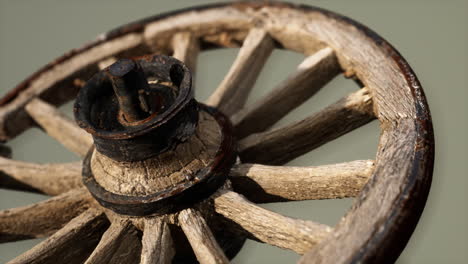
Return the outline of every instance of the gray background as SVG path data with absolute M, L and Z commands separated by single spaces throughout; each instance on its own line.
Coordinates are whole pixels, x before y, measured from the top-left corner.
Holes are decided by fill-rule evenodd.
M 406 58 L 420 78 L 429 101 L 434 123 L 436 139 L 436 159 L 433 184 L 426 210 L 408 246 L 399 259 L 398 263 L 467 263 L 468 257 L 468 174 L 468 143 L 467 139 L 468 89 L 468 0 L 431 1 L 427 0 L 399 1 L 323 1 L 294 1 L 322 7 L 348 16 L 367 25 L 392 43 Z M 101 33 L 120 25 L 146 16 L 193 5 L 220 1 L 72 1 L 46 0 L 40 1 L 10 0 L 0 0 L 0 95 L 4 94 L 32 72 L 68 50 L 80 46 Z M 291 162 L 295 165 L 316 165 L 374 157 L 378 140 L 379 128 L 376 121 Z M 33 129 L 8 144 L 14 148 L 14 158 L 33 162 L 65 162 L 79 159 L 37 129 Z M 333 225 L 342 217 L 351 204 L 351 199 L 326 201 L 314 201 L 263 205 L 265 207 L 290 216 L 313 220 Z M 197 83 L 197 99 L 205 99 L 221 80 L 235 57 L 237 50 L 233 49 L 203 53 L 199 59 Z M 250 101 L 264 94 L 296 67 L 304 56 L 290 52 L 275 51 L 261 74 Z M 352 83 L 339 76 L 316 96 L 281 121 L 280 125 L 304 117 L 358 88 Z M 233 262 L 238 263 L 292 263 L 300 257 L 296 254 L 254 242 L 248 242 Z M 45 199 L 47 196 L 0 190 L 0 210 L 28 204 Z M 0 245 L 0 263 L 5 262 L 31 247 L 41 240 L 30 240 Z M 69 104 L 61 108 L 70 115 L 71 108 Z

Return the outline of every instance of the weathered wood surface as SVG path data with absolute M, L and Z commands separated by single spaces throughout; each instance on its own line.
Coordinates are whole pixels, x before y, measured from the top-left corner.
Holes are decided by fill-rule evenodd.
M 173 51 L 173 57 L 183 62 L 187 66 L 191 73 L 192 77 L 192 86 L 195 86 L 195 81 L 197 61 L 198 56 L 200 49 L 199 40 L 195 36 L 195 35 L 190 32 L 179 32 L 173 36 L 172 43 L 171 43 Z
M 239 11 L 233 8 L 229 8 L 228 14 L 215 9 L 211 10 L 205 10 L 202 15 L 198 12 L 190 12 L 183 14 L 172 16 L 165 19 L 153 21 L 149 23 L 145 26 L 143 34 L 146 45 L 152 48 L 153 53 L 164 50 L 169 46 L 174 35 L 180 32 L 185 31 L 191 32 L 202 41 L 223 47 L 239 47 L 239 44 L 244 40 L 249 29 L 253 26 L 248 16 L 244 15 Z M 237 16 L 243 16 L 241 21 Z
M 372 111 L 372 99 L 368 89 L 364 88 L 341 99 L 337 102 L 314 114 L 300 121 L 275 129 L 261 133 L 254 134 L 240 141 L 239 146 L 241 160 L 245 163 L 278 164 L 283 164 L 324 144 L 371 121 L 375 118 Z
M 373 172 L 374 161 L 368 160 L 357 160 L 357 161 L 312 167 L 270 166 L 255 164 L 240 164 L 236 165 L 231 169 L 230 178 L 233 187 L 235 191 L 247 197 L 250 201 L 258 203 L 297 200 L 322 199 L 333 199 L 357 196 Z
M 118 60 L 116 57 L 109 57 L 104 59 L 99 62 L 98 63 L 99 70 L 102 70 L 108 67 L 114 63 Z
M 184 183 L 186 180 L 187 175 L 192 176 L 199 170 L 206 167 L 212 162 L 220 147 L 222 136 L 220 127 L 216 120 L 212 116 L 202 110 L 199 114 L 199 124 L 194 135 L 185 142 L 179 145 L 173 150 L 142 161 L 132 162 L 122 162 L 113 160 L 96 151 L 92 155 L 91 166 L 95 179 L 102 187 L 111 192 L 119 194 L 130 195 L 147 195 Z
M 92 253 L 88 258 L 84 264 L 95 264 L 116 263 L 110 261 L 117 256 L 115 255 L 122 255 L 118 251 L 124 241 L 128 239 L 132 232 L 136 232 L 130 221 L 121 220 L 119 221 L 113 221 L 111 225 L 105 232 L 101 238 L 97 246 Z M 119 263 L 124 263 L 120 257 Z
M 88 208 L 91 197 L 87 191 L 83 189 L 76 189 L 68 192 L 56 197 L 27 206 L 6 210 L 0 211 L 0 242 L 6 242 L 48 236 L 61 228 L 73 218 Z
M 0 157 L 0 187 L 3 188 L 15 189 L 41 192 L 50 195 L 57 195 L 82 186 L 81 170 L 82 170 L 81 162 L 62 163 L 52 164 L 41 164 L 24 162 Z
M 268 244 L 283 248 L 292 250 L 302 255 L 330 234 L 333 229 L 325 225 L 303 220 L 289 218 L 262 208 L 252 203 L 237 193 L 230 191 L 222 191 L 220 195 L 214 199 L 216 212 L 233 221 L 257 239 Z
M 14 137 L 32 125 L 29 115 L 25 112 L 24 107 L 32 98 L 40 97 L 46 99 L 55 105 L 59 105 L 73 98 L 76 94 L 80 86 L 73 83 L 77 79 L 88 80 L 92 75 L 98 71 L 97 63 L 103 59 L 119 53 L 137 48 L 142 44 L 143 39 L 140 33 L 130 33 L 106 42 L 100 43 L 82 51 L 72 57 L 66 59 L 62 59 L 47 65 L 31 78 L 18 86 L 17 91 L 13 91 L 5 97 L 9 99 L 0 109 L 0 140 L 6 140 Z
M 334 52 L 330 47 L 327 47 L 308 57 L 297 67 L 296 71 L 291 74 L 268 94 L 264 97 L 233 115 L 232 120 L 235 127 L 236 134 L 240 139 L 253 133 L 261 132 L 270 127 L 282 118 L 288 113 L 310 98 L 338 74 L 341 70 Z
M 141 264 L 168 264 L 172 263 L 172 258 L 174 257 L 175 253 L 174 247 L 172 239 L 169 228 L 166 222 L 160 219 L 156 218 L 150 218 L 144 220 L 144 228 L 142 241 L 142 245 Z
M 25 108 L 29 115 L 52 137 L 58 141 L 68 149 L 82 157 L 84 157 L 93 144 L 92 136 L 82 129 L 77 126 L 75 122 L 64 115 L 58 109 L 51 105 L 37 98 L 35 98 L 28 103 Z
M 338 226 L 329 241 L 324 241 L 310 256 L 306 255 L 304 262 L 325 263 L 348 263 L 354 261 L 382 262 L 384 260 L 390 262 L 396 258 L 412 232 L 423 207 L 430 184 L 433 156 L 433 143 L 431 121 L 425 98 L 419 82 L 409 66 L 399 54 L 385 41 L 368 29 L 338 15 L 304 7 L 293 7 L 286 4 L 264 3 L 236 3 L 223 6 L 189 11 L 149 22 L 141 27 L 132 27 L 138 32 L 143 32 L 144 42 L 156 50 L 164 43 L 169 43 L 175 32 L 192 31 L 204 40 L 208 37 L 217 40 L 226 40 L 221 45 L 236 43 L 245 32 L 255 24 L 260 25 L 284 48 L 310 55 L 327 46 L 336 51 L 336 55 L 341 66 L 349 75 L 359 78 L 372 93 L 375 113 L 381 122 L 383 131 L 388 131 L 391 126 L 400 122 L 409 123 L 407 129 L 392 132 L 392 138 L 405 138 L 405 144 L 401 144 L 408 159 L 397 159 L 401 150 L 393 147 L 378 159 L 390 159 L 393 162 L 377 161 L 377 168 L 367 189 L 376 188 L 375 192 L 368 196 L 366 191 L 359 196 L 355 206 L 345 219 L 346 223 Z M 20 99 L 15 98 L 4 108 L 0 110 L 0 139 L 11 138 L 30 125 L 28 117 L 21 108 L 32 96 L 36 96 L 36 89 L 29 89 L 37 85 L 28 85 L 26 95 Z M 53 67 L 60 81 L 53 80 L 49 84 L 39 81 L 42 91 L 52 85 L 51 94 L 57 93 L 59 87 L 66 87 L 70 84 L 63 80 L 62 72 L 68 81 L 78 76 L 67 73 L 66 69 L 72 69 L 72 74 L 79 68 L 67 60 L 68 65 L 60 61 L 61 68 Z M 43 72 L 31 81 L 46 80 Z M 114 39 L 119 44 L 127 34 Z M 86 68 L 90 73 L 94 70 L 94 64 Z M 376 212 L 380 214 L 374 218 L 368 218 Z M 406 136 L 412 133 L 418 133 L 415 137 Z M 66 90 L 67 97 L 74 93 Z M 363 203 L 367 209 L 359 207 Z M 384 206 L 378 206 L 385 200 Z M 56 98 L 63 98 L 57 94 Z
M 200 213 L 191 208 L 181 211 L 178 218 L 180 225 L 192 247 L 198 260 L 202 264 L 225 263 L 229 263 L 229 261 L 220 247 L 206 222 Z
M 414 230 L 418 220 L 413 214 L 419 215 L 424 208 L 425 198 L 429 190 L 425 187 L 430 185 L 430 179 L 413 170 L 412 166 L 427 166 L 422 160 L 418 160 L 418 155 L 423 155 L 426 150 L 423 146 L 424 142 L 420 141 L 422 135 L 416 132 L 415 128 L 416 124 L 413 120 L 407 119 L 392 125 L 389 129 L 384 131 L 381 137 L 374 174 L 361 194 L 364 199 L 354 204 L 347 216 L 336 226 L 337 230 L 334 235 L 329 237 L 314 250 L 307 254 L 301 259 L 300 263 L 342 263 L 347 262 L 351 259 L 358 259 L 366 263 L 375 263 L 385 255 L 385 262 L 393 263 L 405 246 L 408 239 L 407 232 Z M 408 187 L 403 190 L 391 187 L 403 183 Z M 393 220 L 406 224 L 402 226 L 392 224 Z M 340 248 L 340 254 L 335 254 L 336 248 Z M 407 179 L 408 173 L 412 178 Z M 420 205 L 415 208 L 415 203 Z M 417 154 L 413 154 L 416 148 Z
M 219 86 L 206 102 L 208 105 L 216 107 L 228 116 L 236 112 L 243 107 L 247 100 L 248 96 L 256 81 L 260 72 L 269 56 L 273 50 L 274 46 L 274 42 L 269 36 L 267 32 L 263 29 L 253 28 L 250 31 L 229 71 Z
M 102 212 L 95 209 L 89 209 L 70 221 L 69 223 L 50 237 L 8 263 L 9 264 L 53 264 L 57 263 L 78 264 L 82 264 L 93 248 L 98 242 L 101 236 L 108 224 L 106 217 Z

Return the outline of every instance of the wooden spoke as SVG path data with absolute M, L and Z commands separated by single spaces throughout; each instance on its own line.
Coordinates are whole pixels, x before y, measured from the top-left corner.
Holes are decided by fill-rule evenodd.
M 275 88 L 268 95 L 256 102 L 250 107 L 242 110 L 235 114 L 232 118 L 237 136 L 241 138 L 253 133 L 261 132 L 270 127 L 292 110 L 297 107 L 311 97 L 340 72 L 340 66 L 332 49 L 327 47 L 308 57 L 298 66 L 297 70 Z
M 110 57 L 108 58 L 107 58 L 99 62 L 98 65 L 99 69 L 102 70 L 106 68 L 111 65 L 117 61 L 117 58 L 115 57 Z
M 145 219 L 144 225 L 144 229 L 142 241 L 142 245 L 141 264 L 167 264 L 172 263 L 172 259 L 174 256 L 175 252 L 172 239 L 169 228 L 166 222 L 156 218 L 152 218 L 148 219 Z
M 135 258 L 135 256 L 140 254 L 135 254 L 134 249 L 138 252 L 138 243 L 128 243 L 128 241 L 132 235 L 132 233 L 136 233 L 136 230 L 131 223 L 127 220 L 120 220 L 112 223 L 108 230 L 105 232 L 96 248 L 85 262 L 87 264 L 116 263 L 134 263 L 134 261 L 129 261 Z M 124 250 L 128 252 L 132 252 L 133 256 L 128 259 L 128 254 L 121 254 L 120 250 Z M 122 246 L 124 242 L 126 245 Z M 122 259 L 125 258 L 126 260 Z
M 242 161 L 246 163 L 277 164 L 283 164 L 328 142 L 369 122 L 375 118 L 372 111 L 372 104 L 371 95 L 366 87 L 345 97 L 333 104 L 305 119 L 291 124 L 281 128 L 252 135 L 246 138 L 239 143 L 240 155 Z
M 58 141 L 71 151 L 81 156 L 84 157 L 93 143 L 93 140 L 90 134 L 78 127 L 75 123 L 60 112 L 53 106 L 37 98 L 35 98 L 24 107 L 29 114 L 49 135 Z
M 126 51 L 138 49 L 143 43 L 143 38 L 141 34 L 137 33 L 131 33 L 123 36 L 114 38 L 111 40 L 93 45 L 71 57 L 67 54 L 49 65 L 42 68 L 29 80 L 28 80 L 19 85 L 25 87 L 21 92 L 21 96 L 17 96 L 20 90 L 14 91 L 6 96 L 11 101 L 1 101 L 0 103 L 4 104 L 0 109 L 0 140 L 6 140 L 16 136 L 32 125 L 28 116 L 24 111 L 24 106 L 32 99 L 36 97 L 46 98 L 55 104 L 62 104 L 73 98 L 80 87 L 74 85 L 74 81 L 78 78 L 84 80 L 88 80 L 92 75 L 98 71 L 97 63 L 103 59 Z
M 222 191 L 220 196 L 214 199 L 216 212 L 233 221 L 255 238 L 261 241 L 278 247 L 292 250 L 300 254 L 304 253 L 323 239 L 331 232 L 332 228 L 322 224 L 315 223 L 311 221 L 300 220 L 287 217 L 281 215 L 262 208 L 252 203 L 237 193 L 230 191 Z
M 95 209 L 90 209 L 73 219 L 66 225 L 46 240 L 42 242 L 23 254 L 9 262 L 8 264 L 32 264 L 61 263 L 74 264 L 83 263 L 90 251 L 97 243 L 108 223 L 107 219 L 103 213 Z
M 199 262 L 203 264 L 210 263 L 229 263 L 229 261 L 215 239 L 213 234 L 203 218 L 198 212 L 192 209 L 186 209 L 180 213 L 178 218 L 182 228 L 189 242 L 190 243 Z
M 262 68 L 274 47 L 274 42 L 270 37 L 266 31 L 262 29 L 255 28 L 250 30 L 237 57 L 228 73 L 216 90 L 208 99 L 207 104 L 216 107 L 229 116 L 244 106 L 250 92 L 253 87 Z
M 230 178 L 235 191 L 244 195 L 251 201 L 258 203 L 287 201 L 292 200 L 327 199 L 332 199 L 350 197 L 355 197 L 360 191 L 371 175 L 373 168 L 374 162 L 370 160 L 358 160 L 358 161 L 313 167 L 268 166 L 257 164 L 242 164 L 236 165 L 231 169 Z
M 88 206 L 90 196 L 83 188 L 77 190 L 73 190 L 61 195 L 38 203 L 23 207 L 0 211 L 0 242 L 7 242 L 25 239 L 48 236 L 60 228 L 73 218 L 85 210 Z
M 192 33 L 188 32 L 181 32 L 175 34 L 172 40 L 173 57 L 185 63 L 191 72 L 192 76 L 192 86 L 195 82 L 195 78 L 197 59 L 200 50 L 199 43 L 198 39 Z
M 281 215 L 262 208 L 252 203 L 237 193 L 230 191 L 222 191 L 220 195 L 214 199 L 216 212 L 233 221 L 246 231 L 253 237 L 261 241 L 278 247 L 292 250 L 300 254 L 304 253 L 323 239 L 331 232 L 332 228 L 322 224 L 315 223 L 311 221 L 300 220 L 287 217 Z
M 81 170 L 82 170 L 81 162 L 77 162 L 57 164 L 40 164 L 23 162 L 0 157 L 0 187 L 19 190 L 36 191 L 51 195 L 57 195 L 82 186 Z

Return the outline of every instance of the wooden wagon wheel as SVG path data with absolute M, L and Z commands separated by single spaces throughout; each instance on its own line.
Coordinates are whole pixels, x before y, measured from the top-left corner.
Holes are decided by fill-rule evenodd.
M 194 261 L 189 244 L 200 263 L 224 263 L 238 251 L 246 237 L 304 254 L 299 263 L 393 262 L 399 256 L 417 223 L 424 206 L 430 185 L 433 165 L 433 135 L 430 115 L 421 86 L 409 66 L 393 47 L 369 29 L 347 18 L 320 9 L 283 3 L 246 3 L 213 5 L 178 11 L 150 18 L 118 28 L 86 46 L 66 54 L 38 71 L 1 99 L 0 118 L 0 138 L 6 142 L 36 124 L 72 151 L 86 158 L 84 163 L 50 164 L 33 164 L 1 158 L 1 185 L 6 188 L 42 192 L 56 197 L 33 205 L 0 212 L 0 241 L 7 242 L 36 237 L 51 236 L 10 263 L 108 263 L 134 263 L 141 257 L 141 263 L 158 263 Z M 376 118 L 380 122 L 381 134 L 376 159 L 315 167 L 289 167 L 281 165 Z M 356 197 L 354 205 L 337 226 L 329 227 L 318 223 L 290 218 L 261 208 L 252 203 L 329 198 Z M 239 47 L 240 51 L 227 75 L 206 103 L 215 108 L 194 104 L 190 90 L 190 72 L 194 76 L 197 53 L 210 48 Z M 274 48 L 283 48 L 303 53 L 307 56 L 294 73 L 281 83 L 269 94 L 252 105 L 244 105 L 261 68 Z M 148 82 L 176 92 L 152 97 L 151 127 L 146 122 L 125 126 L 124 133 L 111 134 L 119 126 L 107 113 L 115 113 L 115 105 L 120 106 L 119 122 L 133 122 L 131 108 L 126 109 L 124 99 L 136 99 L 135 95 L 125 94 L 125 82 L 140 78 L 138 67 L 146 63 L 145 74 L 152 73 L 157 78 Z M 278 129 L 270 129 L 273 124 L 313 95 L 340 72 L 359 82 L 362 88 L 303 120 Z M 92 137 L 58 111 L 56 107 L 76 97 L 79 90 L 80 96 L 75 110 L 80 125 L 93 135 L 98 151 L 94 151 Z M 152 131 L 166 136 L 159 138 L 152 156 L 139 146 L 137 151 L 129 151 L 134 144 L 153 142 L 139 139 Z M 187 67 L 165 56 L 148 57 L 132 61 L 119 60 L 114 68 L 106 67 L 121 58 L 138 58 L 149 54 L 168 54 L 186 63 Z M 122 98 L 107 94 L 108 100 L 90 88 L 105 86 L 110 91 L 123 92 Z M 189 159 L 170 173 L 161 173 L 175 158 Z M 106 100 L 103 107 L 92 106 L 96 97 Z M 156 184 L 141 175 L 161 175 Z M 230 118 L 237 143 L 231 135 L 229 122 L 219 111 Z M 153 173 L 134 172 L 142 169 L 154 169 Z M 95 131 L 109 129 L 108 135 Z M 147 84 L 137 84 L 144 91 Z M 154 108 L 157 100 L 165 102 Z M 177 124 L 187 125 L 181 131 Z M 134 113 L 138 123 L 142 117 Z M 191 194 L 197 202 L 190 203 Z M 159 198 L 150 197 L 155 191 Z

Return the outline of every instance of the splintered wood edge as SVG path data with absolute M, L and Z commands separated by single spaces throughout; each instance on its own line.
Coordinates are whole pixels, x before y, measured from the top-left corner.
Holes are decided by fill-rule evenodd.
M 127 50 L 134 50 L 138 47 L 151 47 L 156 50 L 167 45 L 175 32 L 190 31 L 205 41 L 209 39 L 222 46 L 235 46 L 244 39 L 248 30 L 256 25 L 260 25 L 284 48 L 310 55 L 327 46 L 334 50 L 341 67 L 348 75 L 359 79 L 370 90 L 374 100 L 374 112 L 380 121 L 384 135 L 404 139 L 403 149 L 410 154 L 406 160 L 402 160 L 394 153 L 401 150 L 393 148 L 384 155 L 377 155 L 376 169 L 367 186 L 359 196 L 352 210 L 325 243 L 321 243 L 311 254 L 321 255 L 320 259 L 305 257 L 303 262 L 312 263 L 363 261 L 377 260 L 389 262 L 396 259 L 408 240 L 424 207 L 430 185 L 433 166 L 433 153 L 434 147 L 432 125 L 429 110 L 420 83 L 407 63 L 389 43 L 364 26 L 334 13 L 310 7 L 281 3 L 245 3 L 220 4 L 165 14 L 131 24 L 115 30 L 91 44 L 64 56 L 43 68 L 4 97 L 0 103 L 0 139 L 5 140 L 17 135 L 31 124 L 21 107 L 32 97 L 43 94 L 51 85 L 56 93 L 55 105 L 74 95 L 76 88 L 70 96 L 70 89 L 59 89 L 77 77 L 85 77 L 98 69 L 93 62 Z M 364 222 L 354 241 L 343 244 L 342 236 Z M 370 208 L 385 198 L 389 202 L 378 208 L 381 216 L 369 219 L 374 212 Z M 385 187 L 385 192 L 372 194 L 374 199 L 367 198 L 371 188 L 381 189 Z M 387 146 L 382 135 L 379 149 L 381 153 Z M 322 252 L 335 252 L 340 247 L 340 254 L 322 254 Z M 390 182 L 384 182 L 389 179 L 400 179 Z M 403 133 L 413 133 L 408 137 Z M 88 66 L 82 69 L 83 62 Z M 349 234 L 348 239 L 355 238 Z
M 350 162 L 312 167 L 268 166 L 257 164 L 240 164 L 236 165 L 231 169 L 230 178 L 235 191 L 247 197 L 250 201 L 258 203 L 263 202 L 275 202 L 295 200 L 326 199 L 333 199 L 357 196 L 373 172 L 374 161 L 368 160 L 359 160 Z

